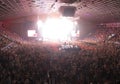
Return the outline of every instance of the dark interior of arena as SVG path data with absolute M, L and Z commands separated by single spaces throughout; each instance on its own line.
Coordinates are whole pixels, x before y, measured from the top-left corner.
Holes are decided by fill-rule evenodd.
M 120 0 L 0 0 L 0 84 L 120 84 Z

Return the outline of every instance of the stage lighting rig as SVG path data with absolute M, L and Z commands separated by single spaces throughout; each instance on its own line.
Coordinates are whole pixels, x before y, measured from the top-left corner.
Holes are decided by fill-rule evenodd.
M 76 11 L 76 7 L 74 6 L 62 6 L 59 8 L 59 12 L 63 15 L 61 16 L 70 17 L 74 17 L 74 15 Z

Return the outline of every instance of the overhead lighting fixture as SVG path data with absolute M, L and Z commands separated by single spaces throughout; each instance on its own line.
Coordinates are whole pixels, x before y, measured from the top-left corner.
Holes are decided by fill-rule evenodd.
M 76 11 L 76 7 L 72 6 L 62 6 L 59 8 L 60 14 L 61 12 L 63 16 L 70 17 L 74 17 L 74 15 Z

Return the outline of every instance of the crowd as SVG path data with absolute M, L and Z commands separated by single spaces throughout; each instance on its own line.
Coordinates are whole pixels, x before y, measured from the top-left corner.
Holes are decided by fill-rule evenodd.
M 60 51 L 58 52 L 54 51 L 52 47 L 47 45 L 41 45 L 23 44 L 19 44 L 17 48 L 15 48 L 15 53 L 0 51 L 0 73 L 1 71 L 0 78 L 0 83 L 3 84 L 116 84 L 120 83 L 120 49 L 112 45 L 112 44 L 107 45 L 96 46 L 96 50 L 91 50 L 83 49 L 79 51 L 73 51 L 75 50 L 69 51 Z
M 18 46 L 10 48 L 6 51 L 2 50 L 0 50 L 0 84 L 119 84 L 120 82 L 120 45 L 118 44 L 110 43 L 108 42 L 96 43 L 96 45 L 92 45 L 90 44 L 88 45 L 83 42 L 84 43 L 78 43 L 77 45 L 81 47 L 81 49 L 76 51 L 77 50 L 61 51 L 56 51 L 54 47 L 59 47 L 56 45 L 57 46 L 53 46 L 46 44 L 42 43 L 42 42 L 34 44 L 35 43 L 23 43 L 19 42 L 21 43 L 13 43 L 17 45 Z M 8 41 L 5 38 L 4 41 Z M 90 47 L 92 48 L 90 50 L 89 46 Z M 80 44 L 85 44 L 83 45 Z
M 97 40 L 97 42 L 100 41 L 107 41 L 105 40 L 109 41 L 107 40 L 115 41 L 119 41 L 120 43 L 120 29 L 118 26 L 117 28 L 111 27 L 112 28 L 108 27 L 110 28 L 102 27 L 100 25 L 100 27 L 96 29 L 96 31 L 88 34 L 88 37 L 85 38 L 85 40 L 90 41 L 96 42 Z M 112 35 L 113 35 L 113 36 L 112 37 Z
M 10 40 L 15 41 L 23 41 L 23 40 L 19 35 L 14 32 L 12 32 L 8 29 L 4 27 L 0 27 L 0 35 Z
M 3 35 L 0 34 L 0 48 L 1 48 L 9 44 L 11 41 L 3 36 Z

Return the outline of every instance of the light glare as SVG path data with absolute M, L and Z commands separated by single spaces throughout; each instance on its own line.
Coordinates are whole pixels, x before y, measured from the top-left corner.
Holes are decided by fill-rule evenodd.
M 42 34 L 43 38 L 47 39 L 45 38 L 52 40 L 60 40 L 61 41 L 70 40 L 71 33 L 73 32 L 74 28 L 74 23 L 66 18 L 62 18 L 58 19 L 54 18 L 55 19 L 51 18 L 53 19 L 47 19 L 47 21 L 46 21 L 42 30 Z
M 43 26 L 43 24 L 41 20 L 40 20 L 37 22 L 38 28 Z

